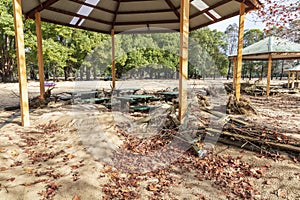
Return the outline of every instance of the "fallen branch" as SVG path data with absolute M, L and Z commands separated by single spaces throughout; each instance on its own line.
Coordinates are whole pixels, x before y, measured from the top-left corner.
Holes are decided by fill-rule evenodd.
M 293 146 L 293 145 L 277 143 L 275 142 L 265 141 L 259 138 L 255 138 L 248 136 L 237 134 L 232 133 L 225 131 L 218 130 L 211 128 L 206 128 L 205 130 L 212 133 L 220 134 L 220 135 L 232 137 L 247 140 L 245 141 L 249 141 L 261 144 L 270 146 L 281 149 L 282 150 L 287 150 L 295 152 L 300 153 L 300 147 Z

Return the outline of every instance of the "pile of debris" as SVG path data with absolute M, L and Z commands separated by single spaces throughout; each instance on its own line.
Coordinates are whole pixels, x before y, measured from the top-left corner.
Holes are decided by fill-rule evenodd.
M 210 104 L 207 97 L 201 94 L 197 94 L 198 102 L 198 103 L 201 107 L 205 107 L 210 106 Z
M 253 114 L 257 115 L 258 114 L 256 110 L 252 104 L 251 103 L 250 99 L 244 97 L 240 97 L 239 101 L 234 95 L 230 95 L 228 100 L 227 103 L 227 108 L 226 113 L 229 114 L 237 114 L 246 115 Z

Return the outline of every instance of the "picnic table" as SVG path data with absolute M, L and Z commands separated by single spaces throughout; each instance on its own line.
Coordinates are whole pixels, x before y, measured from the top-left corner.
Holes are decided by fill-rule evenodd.
M 49 87 L 47 88 L 54 87 L 57 85 L 53 82 L 44 82 L 44 87 Z
M 120 101 L 121 103 L 121 109 L 125 109 L 127 104 L 128 108 L 129 107 L 131 103 L 139 103 L 137 102 L 145 103 L 147 102 L 152 98 L 154 97 L 151 95 L 138 95 L 132 94 L 134 95 L 119 96 L 113 97 L 116 99 Z
M 119 96 L 122 94 L 126 94 L 129 95 L 134 94 L 139 90 L 141 89 L 139 88 L 124 88 L 120 89 L 114 89 L 113 92 L 114 95 Z
M 92 98 L 96 98 L 98 93 L 98 91 L 77 91 L 75 92 L 66 92 L 66 93 L 71 95 L 72 99 L 76 98 L 87 99 Z
M 175 91 L 171 92 L 161 92 L 160 95 L 163 95 L 166 102 L 169 101 L 173 100 L 171 99 L 176 99 L 178 97 L 179 93 L 178 91 Z

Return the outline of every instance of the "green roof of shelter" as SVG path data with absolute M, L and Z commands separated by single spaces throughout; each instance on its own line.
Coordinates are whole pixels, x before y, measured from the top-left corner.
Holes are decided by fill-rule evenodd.
M 296 66 L 286 70 L 286 71 L 295 72 L 300 72 L 300 65 L 296 65 Z
M 272 59 L 300 59 L 300 44 L 276 37 L 272 36 L 271 36 L 262 40 L 247 47 L 242 50 L 243 58 L 243 59 L 252 60 L 264 60 L 268 59 L 270 53 L 272 55 Z M 235 57 L 238 55 L 236 54 L 230 56 L 230 58 Z

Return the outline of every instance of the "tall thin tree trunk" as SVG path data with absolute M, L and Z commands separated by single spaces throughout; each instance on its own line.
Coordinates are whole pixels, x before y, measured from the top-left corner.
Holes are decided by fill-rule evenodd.
M 84 66 L 80 66 L 80 80 L 83 80 L 84 74 Z
M 93 65 L 93 76 L 94 80 L 97 80 L 97 74 L 96 65 Z
M 264 68 L 264 63 L 262 63 L 261 73 L 260 80 L 264 79 L 263 78 Z
M 282 60 L 282 64 L 281 71 L 280 80 L 282 80 L 284 71 L 284 60 Z
M 91 68 L 90 67 L 86 67 L 86 80 L 90 80 L 91 76 Z
M 231 59 L 228 64 L 228 69 L 227 76 L 227 80 L 229 80 L 231 71 L 231 63 L 232 65 Z

